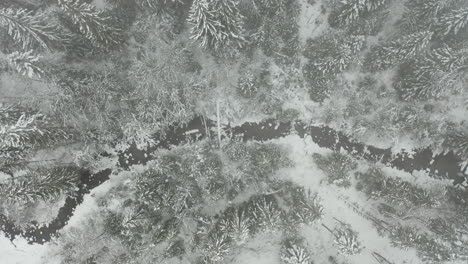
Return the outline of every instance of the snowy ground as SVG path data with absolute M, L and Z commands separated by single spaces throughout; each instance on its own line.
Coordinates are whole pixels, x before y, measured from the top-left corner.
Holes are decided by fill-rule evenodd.
M 392 246 L 389 239 L 379 235 L 374 225 L 353 210 L 348 204 L 354 202 L 365 208 L 369 201 L 360 193 L 353 188 L 345 189 L 327 183 L 323 172 L 317 168 L 311 157 L 313 153 L 327 154 L 330 150 L 318 147 L 309 137 L 303 139 L 293 134 L 287 137 L 272 141 L 289 148 L 290 156 L 295 163 L 294 167 L 280 170 L 277 177 L 290 180 L 317 193 L 324 208 L 324 217 L 320 222 L 302 228 L 302 235 L 306 238 L 309 249 L 316 263 L 327 263 L 328 256 L 338 256 L 338 259 L 347 260 L 349 264 L 376 263 L 371 253 L 376 252 L 390 259 L 396 263 L 416 264 L 423 263 L 416 255 L 415 250 L 403 250 Z M 48 255 L 49 243 L 42 245 L 28 245 L 26 241 L 19 239 L 15 240 L 13 244 L 2 236 L 0 240 L 0 254 L 8 258 L 8 264 L 19 264 L 60 263 L 60 256 Z M 278 234 L 272 234 L 265 236 L 258 236 L 248 243 L 231 261 L 236 264 L 244 263 L 248 264 L 279 263 L 278 248 Z M 86 195 L 83 203 L 77 207 L 76 212 L 62 232 L 66 232 L 69 228 L 83 226 L 88 218 L 93 217 L 99 210 L 97 200 L 107 194 L 110 189 L 128 179 L 132 172 L 123 172 L 111 176 L 111 179 L 93 190 L 90 194 Z M 350 224 L 358 233 L 359 239 L 363 246 L 362 253 L 352 256 L 341 257 L 333 243 L 333 237 L 321 224 L 331 227 L 336 223 L 336 219 Z M 394 175 L 425 186 L 430 186 L 435 180 L 429 178 L 421 172 L 417 173 L 418 177 L 390 168 L 384 168 Z M 140 171 L 144 166 L 136 166 L 133 170 Z

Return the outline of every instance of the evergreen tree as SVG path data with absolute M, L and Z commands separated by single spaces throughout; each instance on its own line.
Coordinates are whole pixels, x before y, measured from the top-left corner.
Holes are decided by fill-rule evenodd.
M 331 26 L 341 26 L 348 25 L 354 22 L 359 19 L 363 15 L 378 9 L 390 1 L 388 0 L 342 0 L 339 4 L 337 8 L 330 14 L 329 18 L 329 22 Z
M 40 77 L 43 75 L 44 71 L 40 68 L 39 63 L 40 56 L 33 54 L 33 49 L 25 52 L 20 52 L 16 51 L 9 55 L 8 58 L 11 65 L 15 68 L 17 72 L 24 76 L 29 76 L 27 77 L 32 78 L 35 76 Z
M 439 18 L 437 26 L 438 28 L 439 33 L 444 36 L 451 34 L 456 35 L 463 29 L 468 25 L 468 8 L 463 8 L 461 9 L 452 11 L 444 14 Z
M 310 254 L 304 245 L 303 239 L 298 237 L 286 238 L 282 243 L 281 252 L 281 263 L 286 264 L 312 264 L 312 260 Z
M 130 80 L 134 82 L 136 88 L 130 96 L 139 100 L 133 100 L 135 109 L 135 117 L 138 122 L 149 131 L 159 130 L 175 123 L 181 124 L 188 121 L 193 117 L 196 100 L 203 89 L 205 84 L 192 71 L 193 60 L 192 55 L 181 43 L 164 39 L 159 35 L 155 34 L 149 34 L 149 38 L 146 42 L 149 48 L 143 49 L 142 55 L 140 60 L 135 60 L 129 70 Z
M 79 32 L 84 35 L 97 47 L 105 49 L 121 46 L 123 43 L 123 34 L 120 28 L 116 28 L 111 25 L 112 17 L 108 16 L 102 11 L 96 10 L 96 7 L 81 0 L 58 0 L 59 6 L 64 12 L 78 28 Z
M 340 252 L 345 255 L 353 255 L 357 254 L 361 252 L 363 247 L 362 247 L 361 243 L 358 239 L 357 232 L 352 229 L 350 225 L 337 220 L 338 224 L 333 230 L 330 229 L 326 226 L 322 224 L 334 237 L 334 243 L 338 248 Z
M 192 34 L 191 38 L 197 41 L 199 41 L 201 46 L 205 48 L 214 47 L 212 48 L 217 48 L 222 39 L 221 34 L 226 34 L 221 31 L 222 26 L 220 22 L 216 20 L 216 16 L 215 11 L 210 9 L 210 0 L 195 0 L 192 5 L 190 12 L 190 15 L 188 20 L 191 25 L 192 23 L 191 34 Z
M 242 17 L 240 14 L 237 1 L 227 0 L 195 0 L 192 5 L 188 21 L 192 25 L 191 32 L 191 40 L 199 41 L 201 46 L 216 51 L 220 49 L 234 44 L 241 45 L 244 40 L 242 33 L 241 21 Z
M 400 63 L 413 59 L 422 53 L 427 50 L 433 36 L 433 32 L 427 30 L 415 33 L 398 38 L 398 39 L 382 45 L 374 47 L 367 55 L 365 61 L 365 69 L 372 71 L 386 70 Z
M 51 146 L 60 141 L 69 140 L 75 135 L 67 128 L 57 125 L 50 119 L 42 114 L 25 109 L 15 105 L 0 105 L 0 168 L 5 171 L 22 159 L 32 150 L 44 147 Z
M 400 97 L 405 100 L 423 100 L 431 98 L 436 98 L 463 90 L 467 80 L 466 71 L 467 73 L 468 53 L 465 49 L 455 50 L 447 46 L 444 46 L 433 50 L 424 57 L 402 64 L 399 69 L 398 73 L 394 82 L 395 89 L 399 92 Z
M 50 19 L 51 14 L 46 12 L 35 12 L 22 9 L 2 8 L 4 9 L 0 9 L 0 25 L 6 28 L 10 36 L 21 45 L 24 50 L 28 50 L 32 48 L 41 47 L 45 49 L 50 49 L 66 39 L 66 35 L 63 34 L 58 24 L 54 22 L 54 19 Z
M 291 207 L 290 212 L 288 215 L 292 223 L 297 224 L 302 224 L 309 225 L 313 223 L 321 218 L 323 214 L 323 206 L 319 202 L 319 200 L 316 194 L 312 195 L 309 189 L 308 193 L 303 187 L 293 187 L 290 191 L 291 198 L 290 205 Z
M 79 179 L 79 175 L 76 168 L 68 167 L 63 168 L 56 168 L 45 170 L 43 169 L 34 171 L 22 176 L 9 178 L 10 179 L 0 182 L 0 195 L 4 201 L 11 203 L 12 202 L 28 203 L 40 200 L 49 200 L 65 192 L 73 190 L 76 186 Z
M 251 71 L 247 71 L 239 78 L 238 83 L 238 90 L 241 95 L 246 98 L 250 98 L 254 96 L 257 92 L 258 88 L 256 83 L 256 79 L 252 72 Z
M 427 30 L 431 30 L 437 21 L 437 17 L 444 11 L 452 0 L 415 0 L 411 1 L 408 1 L 405 5 L 407 11 L 403 15 L 402 19 L 400 20 L 399 24 L 401 31 L 405 34 L 410 34 L 415 32 Z
M 452 133 L 447 136 L 443 143 L 443 147 L 447 150 L 454 151 L 460 158 L 464 159 L 468 159 L 468 134 L 465 132 L 461 131 L 457 131 Z
M 135 0 L 137 5 L 141 8 L 141 9 L 146 10 L 154 11 L 160 14 L 164 13 L 168 13 L 170 8 L 180 8 L 180 5 L 183 4 L 183 0 Z M 118 0 L 112 0 L 115 1 L 120 1 Z

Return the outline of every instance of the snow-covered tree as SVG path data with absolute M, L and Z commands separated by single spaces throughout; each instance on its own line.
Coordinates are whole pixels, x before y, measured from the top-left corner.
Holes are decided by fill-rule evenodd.
M 253 227 L 255 231 L 271 231 L 279 228 L 283 223 L 282 217 L 284 213 L 273 196 L 259 196 L 251 199 L 249 206 L 249 212 L 251 213 L 252 223 Z
M 152 13 L 156 13 L 159 15 L 167 15 L 165 14 L 173 15 L 175 10 L 179 9 L 180 10 L 184 8 L 183 5 L 192 1 L 180 0 L 134 0 L 136 4 L 140 9 L 144 11 L 148 11 Z M 111 0 L 114 1 L 123 1 L 121 0 Z
M 413 0 L 405 3 L 406 10 L 402 18 L 399 22 L 399 26 L 401 30 L 404 34 L 409 34 L 420 31 L 428 30 L 432 30 L 435 25 L 436 25 L 438 17 L 443 11 L 447 9 L 452 0 Z
M 76 135 L 68 128 L 58 125 L 45 115 L 22 108 L 16 105 L 0 104 L 0 162 L 2 170 L 14 165 L 22 159 L 32 150 L 44 147 L 52 146 L 58 142 L 70 140 Z
M 292 238 L 286 238 L 282 243 L 281 251 L 280 255 L 281 259 L 281 263 L 286 264 L 312 264 L 312 259 L 310 254 L 304 245 L 304 240 L 298 237 L 294 237 Z
M 111 17 L 104 14 L 104 12 L 97 10 L 95 6 L 81 0 L 58 0 L 59 7 L 62 9 L 66 16 L 70 18 L 74 25 L 78 27 L 79 32 L 87 38 L 96 46 L 105 49 L 122 46 L 124 38 L 121 29 L 111 26 Z
M 71 191 L 75 188 L 79 178 L 78 169 L 70 167 L 66 167 L 64 168 L 59 168 L 36 170 L 25 175 L 10 178 L 0 182 L 0 196 L 7 202 L 16 202 L 25 203 L 34 202 L 40 200 L 49 200 L 65 192 Z
M 352 158 L 345 154 L 338 152 L 334 152 L 328 155 L 324 156 L 317 153 L 313 154 L 313 158 L 319 169 L 324 171 L 328 177 L 328 182 L 335 184 L 339 186 L 348 187 L 350 186 L 351 175 L 351 171 L 356 168 L 357 164 Z
M 358 239 L 358 233 L 352 229 L 350 225 L 342 222 L 338 220 L 338 225 L 332 230 L 326 226 L 322 224 L 334 237 L 334 243 L 338 248 L 340 252 L 344 255 L 353 255 L 358 254 L 362 251 L 363 247 Z
M 205 87 L 206 83 L 194 74 L 190 65 L 193 65 L 192 54 L 180 43 L 164 40 L 158 35 L 154 34 L 150 34 L 150 38 L 147 40 L 148 48 L 143 50 L 143 53 L 140 59 L 134 61 L 129 70 L 130 78 L 133 81 L 136 88 L 130 96 L 135 99 L 132 101 L 135 105 L 135 114 L 136 120 L 140 121 L 150 131 L 155 131 L 176 123 L 181 124 L 190 120 L 193 117 L 196 100 Z
M 231 241 L 230 237 L 223 233 L 224 232 L 213 230 L 208 237 L 204 251 L 206 262 L 204 263 L 218 263 L 222 261 L 231 248 Z
M 467 133 L 462 131 L 457 131 L 459 132 L 454 132 L 448 135 L 445 140 L 443 144 L 443 147 L 448 150 L 454 151 L 457 155 L 463 159 L 468 159 L 468 137 Z
M 61 29 L 48 12 L 36 12 L 25 9 L 2 8 L 0 11 L 0 26 L 6 28 L 8 33 L 13 39 L 19 43 L 24 50 L 40 47 L 47 50 L 51 49 L 61 43 L 65 38 L 65 36 Z
M 451 34 L 456 35 L 463 29 L 468 25 L 468 8 L 461 8 L 463 9 L 456 10 L 442 14 L 438 21 L 437 26 L 438 30 L 440 34 L 445 36 Z
M 192 26 L 191 28 L 192 40 L 199 41 L 201 46 L 215 51 L 228 46 L 240 46 L 244 41 L 241 22 L 242 17 L 240 14 L 238 7 L 238 2 L 235 0 L 195 0 L 192 5 L 189 16 L 188 21 Z
M 420 232 L 417 227 L 411 226 L 405 226 L 399 225 L 394 227 L 390 231 L 390 237 L 393 245 L 398 246 L 405 249 L 410 248 L 416 248 L 418 254 L 425 262 L 430 263 L 442 263 L 453 259 L 454 255 L 452 254 L 451 249 L 446 246 L 433 237 L 426 233 Z
M 238 85 L 238 90 L 240 94 L 244 97 L 249 98 L 253 97 L 256 93 L 258 89 L 255 77 L 251 71 L 247 71 L 239 78 Z
M 356 54 L 363 49 L 365 42 L 365 38 L 362 36 L 355 36 L 341 37 L 338 32 L 335 34 L 327 34 L 317 39 L 309 40 L 308 46 L 303 54 L 309 59 L 309 63 L 304 69 L 304 73 L 308 79 L 313 79 L 322 76 L 330 76 L 341 72 L 348 68 L 350 64 L 356 61 Z
M 302 224 L 309 225 L 313 223 L 321 218 L 323 214 L 323 207 L 320 203 L 318 198 L 316 194 L 311 194 L 310 190 L 306 191 L 303 187 L 294 187 L 290 190 L 291 200 L 291 209 L 288 215 L 294 224 Z
M 30 50 L 25 52 L 20 52 L 16 51 L 8 55 L 9 63 L 15 68 L 17 72 L 24 76 L 31 78 L 36 77 L 41 77 L 44 72 L 41 68 L 39 64 L 39 59 L 40 61 L 41 56 L 34 54 L 34 50 Z
M 234 242 L 238 245 L 245 243 L 250 236 L 250 230 L 251 220 L 247 213 L 243 208 L 239 208 L 229 207 L 224 211 L 223 216 L 218 223 L 218 228 L 223 232 L 227 234 L 232 240 Z
M 427 30 L 425 31 L 417 32 L 412 34 L 406 35 L 390 42 L 375 47 L 367 54 L 364 65 L 367 70 L 374 71 L 384 70 L 414 58 L 427 50 L 433 36 L 433 32 Z
M 70 138 L 72 135 L 66 128 L 54 125 L 52 121 L 42 114 L 28 111 L 26 112 L 22 112 L 18 119 L 11 123 L 5 123 L 0 130 L 0 147 L 33 148 L 53 144 L 59 140 Z M 0 112 L 0 115 L 4 114 L 8 114 L 8 112 Z M 3 119 L 10 120 L 9 118 L 1 118 Z
M 458 92 L 463 90 L 468 80 L 467 73 L 468 53 L 466 49 L 456 50 L 444 45 L 443 47 L 432 50 L 424 57 L 400 65 L 398 73 L 393 84 L 399 93 L 400 97 L 404 100 L 423 100 L 431 98 L 436 98 Z
M 368 13 L 376 10 L 385 5 L 390 0 L 342 0 L 338 5 L 338 6 L 332 13 L 329 17 L 329 23 L 333 26 L 342 26 L 350 24 L 354 22 L 362 16 Z

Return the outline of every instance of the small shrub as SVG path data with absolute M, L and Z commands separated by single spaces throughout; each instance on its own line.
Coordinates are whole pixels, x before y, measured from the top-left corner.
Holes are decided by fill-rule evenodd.
M 256 94 L 258 90 L 257 83 L 256 79 L 254 75 L 251 71 L 247 71 L 239 78 L 238 87 L 238 91 L 240 95 L 246 98 L 252 98 Z
M 290 108 L 283 110 L 277 114 L 277 119 L 281 122 L 291 122 L 297 120 L 300 114 L 301 113 L 297 110 L 292 108 Z
M 254 144 L 251 150 L 252 160 L 252 166 L 253 174 L 261 178 L 266 178 L 281 168 L 291 165 L 291 160 L 287 157 L 287 153 L 279 146 L 275 144 L 271 143 L 264 143 L 260 144 Z
M 184 240 L 182 239 L 178 239 L 170 243 L 166 250 L 164 254 L 167 258 L 177 257 L 182 258 L 182 255 L 185 254 L 186 250 Z

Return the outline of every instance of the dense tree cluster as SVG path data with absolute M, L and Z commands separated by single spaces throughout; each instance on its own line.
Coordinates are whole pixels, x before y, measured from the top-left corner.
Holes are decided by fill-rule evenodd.
M 453 153 L 461 160 L 468 159 L 468 133 L 466 128 L 468 65 L 468 2 L 460 0 L 339 0 L 313 1 L 283 0 L 50 0 L 19 1 L 9 0 L 0 2 L 0 94 L 0 133 L 0 214 L 8 207 L 33 206 L 76 192 L 81 183 L 80 168 L 75 167 L 77 156 L 87 151 L 98 153 L 103 147 L 114 171 L 119 171 L 129 155 L 119 153 L 128 148 L 151 150 L 199 115 L 205 128 L 197 127 L 197 133 L 205 133 L 208 140 L 144 154 L 148 164 L 128 168 L 133 171 L 115 180 L 108 196 L 98 196 L 96 217 L 88 221 L 86 228 L 71 227 L 58 237 L 54 246 L 64 263 L 165 263 L 171 259 L 200 264 L 228 263 L 242 250 L 263 239 L 276 246 L 278 263 L 311 264 L 316 260 L 309 238 L 301 235 L 304 230 L 319 232 L 317 222 L 324 221 L 322 230 L 338 257 L 328 258 L 331 264 L 361 253 L 370 255 L 379 263 L 393 263 L 383 255 L 366 247 L 368 235 L 362 236 L 362 226 L 354 226 L 326 209 L 331 203 L 340 202 L 339 209 L 351 210 L 364 219 L 391 242 L 392 250 L 414 248 L 419 258 L 428 263 L 441 263 L 466 258 L 466 207 L 468 198 L 465 186 L 434 186 L 401 176 L 354 158 L 343 151 L 312 153 L 303 169 L 319 169 L 309 180 L 287 174 L 298 171 L 288 155 L 292 152 L 273 142 L 241 142 L 229 138 L 229 130 L 210 130 L 207 119 L 218 118 L 218 124 L 268 117 L 290 124 L 299 118 L 312 119 L 367 143 L 401 146 L 401 139 L 422 146 Z M 324 191 L 313 191 L 291 180 L 316 182 Z M 37 156 L 57 152 L 61 158 L 48 163 Z M 292 133 L 303 134 L 303 128 L 292 125 Z M 220 137 L 216 144 L 210 141 L 217 132 Z M 119 165 L 111 164 L 118 152 Z M 86 157 L 96 163 L 99 155 Z

